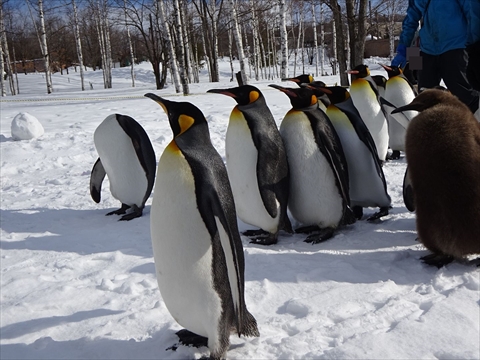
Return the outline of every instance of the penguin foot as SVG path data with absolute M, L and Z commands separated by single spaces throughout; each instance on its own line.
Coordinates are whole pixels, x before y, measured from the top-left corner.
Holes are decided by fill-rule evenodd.
M 450 255 L 436 253 L 432 253 L 434 254 L 427 255 L 420 258 L 420 260 L 426 264 L 431 266 L 435 266 L 438 268 L 440 268 L 450 263 L 454 260 L 454 257 Z
M 141 217 L 143 212 L 143 208 L 140 208 L 135 205 L 132 206 L 133 211 L 123 216 L 118 220 L 121 221 L 128 221 L 138 217 Z
M 317 225 L 308 225 L 310 226 L 306 226 L 295 229 L 295 233 L 306 234 L 311 233 L 317 231 L 321 230 L 320 229 Z
M 179 339 L 181 345 L 192 346 L 197 348 L 202 347 L 208 347 L 208 338 L 198 335 L 186 329 L 183 329 L 177 332 L 176 333 Z
M 380 218 L 385 216 L 389 214 L 389 211 L 390 207 L 381 207 L 380 210 L 369 217 L 368 216 L 367 221 L 372 221 L 379 220 Z
M 243 232 L 242 231 L 242 235 L 249 237 L 258 236 L 267 236 L 269 233 L 266 231 L 262 229 L 250 229 L 252 230 L 247 230 Z
M 326 229 L 322 229 L 319 233 L 310 235 L 303 241 L 305 242 L 315 244 L 325 241 L 329 239 L 333 236 L 335 229 L 333 228 L 324 228 Z
M 277 243 L 277 234 L 267 233 L 268 235 L 267 236 L 263 236 L 257 237 L 251 239 L 250 243 L 255 244 L 264 245 L 269 246 L 267 245 L 272 245 Z
M 351 207 L 352 210 L 356 219 L 359 220 L 363 217 L 363 207 L 359 206 L 355 206 Z
M 400 151 L 398 150 L 393 150 L 393 151 L 389 158 L 391 160 L 396 160 L 400 159 Z
M 122 205 L 120 209 L 107 213 L 106 216 L 114 215 L 122 215 L 126 213 L 126 212 L 130 207 L 131 206 L 122 203 Z

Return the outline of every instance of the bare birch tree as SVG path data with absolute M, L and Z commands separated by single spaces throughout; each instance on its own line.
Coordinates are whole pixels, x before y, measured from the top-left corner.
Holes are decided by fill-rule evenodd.
M 128 40 L 130 56 L 131 75 L 132 83 L 132 87 L 135 87 L 135 74 L 134 67 L 135 59 L 132 42 L 129 28 L 128 23 L 128 21 L 126 9 L 126 0 L 124 0 L 124 10 L 125 26 Z
M 283 79 L 288 78 L 288 41 L 286 25 L 286 5 L 285 0 L 278 0 L 279 12 L 280 41 L 281 45 L 281 60 L 280 77 Z
M 49 94 L 53 92 L 53 88 L 51 79 L 50 64 L 50 57 L 48 49 L 47 42 L 45 23 L 44 17 L 43 0 L 38 0 L 38 7 L 40 22 L 40 44 L 42 55 L 44 59 L 45 73 L 47 92 Z
M 179 71 L 183 92 L 184 96 L 189 94 L 189 89 L 188 80 L 186 72 L 185 55 L 185 47 L 183 41 L 183 35 L 181 21 L 180 13 L 180 9 L 178 0 L 173 0 L 173 7 L 175 23 L 177 42 L 177 48 L 179 55 Z
M 7 95 L 6 92 L 6 88 L 4 78 L 5 71 L 4 62 L 4 53 L 2 43 L 2 41 L 0 41 L 0 78 L 1 76 L 0 82 L 0 86 L 1 96 L 3 97 Z M 0 26 L 1 38 L 3 38 L 4 27 L 4 23 L 3 6 L 4 5 L 3 0 L 0 0 Z
M 348 33 L 349 37 L 350 61 L 351 67 L 353 67 L 363 63 L 364 59 L 365 42 L 366 34 L 366 24 L 368 0 L 345 0 L 347 15 Z M 358 10 L 355 9 L 357 4 Z
M 346 67 L 345 44 L 345 38 L 343 30 L 342 15 L 341 8 L 337 0 L 329 0 L 328 5 L 332 11 L 335 22 L 336 42 L 336 56 L 338 61 L 340 81 L 341 86 L 348 86 L 349 84 L 348 76 L 346 72 L 347 68 Z
M 76 5 L 75 0 L 72 0 L 73 11 L 74 19 L 74 31 L 76 46 L 77 54 L 80 70 L 81 90 L 84 91 L 85 89 L 84 82 L 83 59 L 82 46 L 81 41 L 79 24 L 78 15 L 78 10 Z
M 4 60 L 5 60 L 6 67 L 3 67 L 3 71 L 1 73 L 2 79 L 5 71 L 7 76 L 9 84 L 10 91 L 12 95 L 16 95 L 16 91 L 14 82 L 13 77 L 13 73 L 11 63 L 10 55 L 7 38 L 7 33 L 5 25 L 5 16 L 3 10 L 3 2 L 0 7 L 0 31 L 1 35 L 0 42 L 2 46 L 2 56 L 0 60 L 3 66 Z
M 176 93 L 181 93 L 181 84 L 178 66 L 177 65 L 177 59 L 174 46 L 172 37 L 168 23 L 166 17 L 163 0 L 158 0 L 158 4 L 160 17 L 160 20 L 163 25 L 162 27 L 166 37 L 166 44 L 169 50 L 170 54 L 170 65 L 171 73 L 175 87 Z
M 243 85 L 248 84 L 248 80 L 246 75 L 245 60 L 244 50 L 238 21 L 236 8 L 234 0 L 229 0 L 229 4 L 231 13 L 231 19 L 233 32 L 233 36 L 235 40 L 239 62 L 240 68 L 241 78 Z

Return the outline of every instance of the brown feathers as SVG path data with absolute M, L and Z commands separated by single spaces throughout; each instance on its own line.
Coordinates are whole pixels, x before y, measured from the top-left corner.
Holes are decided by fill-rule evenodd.
M 411 181 L 414 190 L 418 233 L 420 239 L 425 246 L 436 254 L 450 255 L 457 258 L 469 254 L 480 253 L 480 126 L 469 109 L 452 94 L 438 90 L 425 90 L 410 103 L 396 111 L 411 110 L 422 111 L 410 123 L 406 136 L 406 154 Z

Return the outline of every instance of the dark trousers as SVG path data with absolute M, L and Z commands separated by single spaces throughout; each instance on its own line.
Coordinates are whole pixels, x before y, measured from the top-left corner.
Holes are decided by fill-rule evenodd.
M 464 49 L 454 49 L 439 55 L 432 55 L 421 53 L 422 61 L 422 69 L 419 73 L 418 85 L 419 89 L 424 88 L 431 88 L 440 85 L 441 78 L 450 92 L 457 97 L 470 108 L 473 113 L 479 108 L 479 92 L 473 89 L 467 79 L 466 73 L 468 56 Z

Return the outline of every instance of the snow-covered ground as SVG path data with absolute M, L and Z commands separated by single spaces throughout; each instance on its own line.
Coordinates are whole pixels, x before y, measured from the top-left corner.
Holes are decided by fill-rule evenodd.
M 20 95 L 1 98 L 0 146 L 1 156 L 1 288 L 0 359 L 172 359 L 199 358 L 209 353 L 207 348 L 198 349 L 181 346 L 176 351 L 165 350 L 178 341 L 175 332 L 181 328 L 169 314 L 157 288 L 149 229 L 151 197 L 142 217 L 128 222 L 118 222 L 118 216 L 104 216 L 121 205 L 108 192 L 108 178 L 104 184 L 101 204 L 94 203 L 89 194 L 90 171 L 97 157 L 92 134 L 103 119 L 114 112 L 129 115 L 142 124 L 151 139 L 158 159 L 172 136 L 166 116 L 157 104 L 142 96 L 149 91 L 167 98 L 195 103 L 207 117 L 214 146 L 224 157 L 224 140 L 229 114 L 236 102 L 224 96 L 206 93 L 207 89 L 236 86 L 229 79 L 229 63 L 222 62 L 222 83 L 209 84 L 203 70 L 200 84 L 191 84 L 192 95 L 185 98 L 175 93 L 173 86 L 157 92 L 149 63 L 136 66 L 136 88 L 131 88 L 130 68 L 113 69 L 113 89 L 103 90 L 101 71 L 86 71 L 87 91 L 80 91 L 79 74 L 71 70 L 69 75 L 53 75 L 54 94 L 47 95 L 43 74 L 19 75 Z M 246 304 L 257 320 L 261 334 L 259 338 L 240 338 L 231 336 L 230 359 L 349 359 L 480 359 L 480 268 L 455 262 L 441 269 L 422 264 L 418 259 L 429 252 L 416 241 L 415 214 L 407 212 L 402 199 L 402 182 L 406 164 L 404 158 L 386 163 L 384 170 L 393 204 L 391 214 L 378 223 L 358 222 L 342 229 L 329 241 L 314 245 L 303 242 L 304 235 L 281 235 L 278 244 L 268 247 L 250 244 L 247 238 L 243 238 L 246 266 Z M 46 130 L 42 136 L 33 140 L 13 141 L 10 128 L 13 119 L 19 112 L 26 112 L 37 118 Z M 279 125 L 290 106 L 288 97 L 266 85 L 277 81 L 250 81 L 262 90 Z M 369 64 L 373 74 L 387 74 L 372 59 Z M 330 85 L 338 81 L 337 76 L 316 77 Z M 240 222 L 241 231 L 250 228 Z M 375 210 L 366 209 L 366 216 Z

